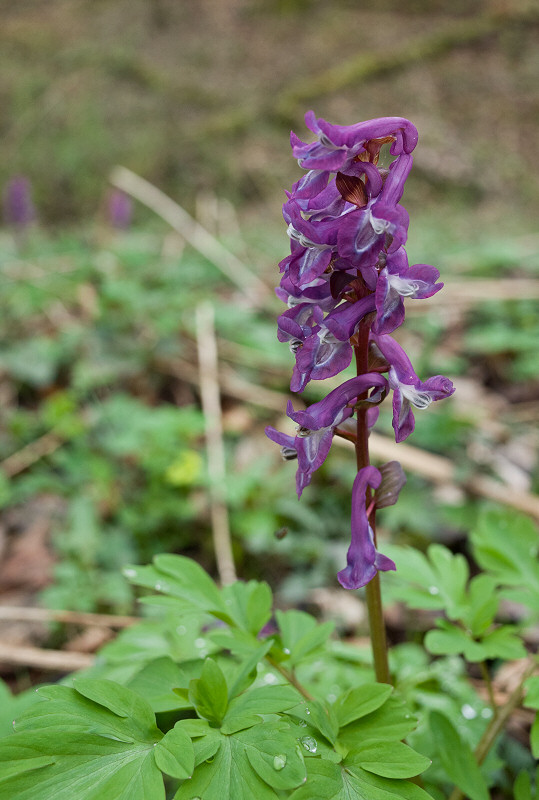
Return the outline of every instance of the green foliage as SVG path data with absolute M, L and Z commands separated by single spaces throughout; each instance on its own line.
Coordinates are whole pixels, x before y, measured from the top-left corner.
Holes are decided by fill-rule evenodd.
M 487 511 L 479 518 L 476 528 L 470 533 L 474 556 L 481 567 L 489 572 L 500 586 L 504 586 L 501 596 L 528 607 L 536 619 L 539 612 L 539 563 L 537 556 L 539 549 L 539 531 L 533 521 L 527 516 L 511 511 Z
M 317 682 L 297 683 L 315 659 L 330 673 L 338 659 L 329 640 L 331 625 L 319 624 L 307 613 L 294 611 L 276 612 L 277 632 L 261 639 L 259 634 L 271 615 L 272 596 L 268 585 L 252 581 L 219 589 L 199 565 L 184 557 L 159 555 L 151 567 L 126 569 L 135 584 L 161 592 L 145 601 L 154 616 L 124 631 L 115 642 L 103 649 L 99 663 L 69 686 L 41 687 L 31 706 L 18 717 L 15 732 L 0 739 L 0 798 L 27 797 L 35 790 L 44 800 L 67 797 L 76 785 L 77 800 L 94 800 L 98 795 L 117 800 L 133 796 L 142 800 L 164 798 L 163 774 L 174 787 L 176 800 L 223 798 L 342 797 L 419 800 L 430 796 L 407 780 L 428 768 L 430 760 L 400 741 L 416 727 L 417 719 L 390 686 L 371 682 L 345 688 L 330 702 L 317 692 Z M 200 652 L 205 647 L 213 648 L 211 657 Z
M 447 717 L 437 712 L 432 712 L 430 716 L 430 727 L 435 742 L 438 757 L 450 780 L 455 783 L 470 800 L 489 800 L 490 795 L 486 784 L 469 746 L 464 742 Z
M 442 617 L 436 619 L 436 629 L 428 632 L 425 638 L 425 645 L 430 652 L 436 655 L 462 654 L 469 661 L 474 662 L 497 658 L 514 659 L 525 657 L 526 651 L 514 625 L 494 625 L 500 597 L 496 577 L 488 574 L 480 574 L 469 580 L 469 569 L 464 556 L 452 553 L 442 545 L 430 545 L 426 556 L 412 548 L 391 547 L 387 550 L 400 566 L 398 572 L 387 580 L 390 595 L 395 599 L 403 600 L 413 607 L 429 610 L 444 610 L 449 620 Z

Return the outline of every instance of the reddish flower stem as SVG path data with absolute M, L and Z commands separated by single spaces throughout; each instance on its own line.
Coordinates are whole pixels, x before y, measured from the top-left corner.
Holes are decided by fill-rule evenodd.
M 391 683 L 387 654 L 386 633 L 382 606 L 379 573 L 366 585 L 366 596 L 371 642 L 376 679 L 380 683 Z M 366 408 L 359 408 L 357 412 L 357 423 L 355 447 L 357 467 L 358 471 L 369 464 L 367 413 Z M 354 346 L 357 374 L 361 375 L 368 372 L 368 358 L 369 326 L 361 323 L 357 336 L 357 342 Z M 371 526 L 374 533 L 374 540 L 376 546 L 375 506 L 371 504 L 371 491 L 368 486 L 365 500 Z M 367 393 L 358 399 L 365 399 Z

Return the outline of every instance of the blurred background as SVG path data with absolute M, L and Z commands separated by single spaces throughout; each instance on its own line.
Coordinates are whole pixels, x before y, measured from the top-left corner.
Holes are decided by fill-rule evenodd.
M 124 563 L 145 563 L 158 551 L 193 555 L 215 575 L 197 344 L 212 332 L 197 330 L 195 310 L 206 299 L 214 302 L 226 463 L 226 498 L 238 574 L 268 579 L 284 603 L 315 605 L 354 628 L 363 610 L 351 595 L 341 609 L 335 574 L 343 565 L 349 537 L 349 495 L 355 469 L 350 452 L 337 446 L 299 504 L 293 490 L 294 463 L 283 464 L 263 433 L 265 424 L 282 425 L 293 358 L 275 336 L 277 263 L 289 250 L 280 210 L 284 192 L 301 174 L 289 150 L 289 129 L 306 139 L 303 115 L 308 108 L 334 123 L 349 124 L 376 116 L 407 116 L 419 127 L 420 141 L 403 201 L 410 214 L 409 261 L 439 267 L 447 289 L 425 303 L 410 303 L 402 338 L 420 375 L 447 373 L 457 384 L 455 397 L 419 416 L 410 444 L 394 449 L 387 412 L 372 447 L 375 463 L 399 457 L 409 478 L 398 505 L 380 514 L 381 536 L 420 545 L 436 539 L 463 550 L 466 536 L 488 508 L 516 523 L 519 513 L 539 517 L 537 448 L 539 405 L 539 232 L 538 227 L 539 9 L 527 1 L 368 0 L 47 0 L 0 1 L 0 172 L 4 209 L 0 241 L 0 405 L 0 602 L 5 606 L 37 605 L 83 611 L 134 612 L 133 593 L 119 572 Z M 13 646 L 70 643 L 74 650 L 94 649 L 78 630 L 4 623 L 2 640 Z M 166 193 L 178 206 L 170 206 L 136 175 Z M 319 398 L 323 389 L 315 384 L 306 393 L 309 403 Z

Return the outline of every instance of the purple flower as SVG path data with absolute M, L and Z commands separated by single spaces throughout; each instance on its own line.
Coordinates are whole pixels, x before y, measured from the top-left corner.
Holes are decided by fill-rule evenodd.
M 396 570 L 396 566 L 392 560 L 377 551 L 375 547 L 373 531 L 368 521 L 366 510 L 366 491 L 368 486 L 374 489 L 378 488 L 382 479 L 380 471 L 372 466 L 366 466 L 358 472 L 354 481 L 352 492 L 352 528 L 351 543 L 347 553 L 347 567 L 338 573 L 338 580 L 343 587 L 350 590 L 359 588 L 369 583 L 378 571 Z
M 308 128 L 317 135 L 317 141 L 311 144 L 304 143 L 295 134 L 291 132 L 291 143 L 294 157 L 298 159 L 301 167 L 305 169 L 326 170 L 333 172 L 340 171 L 350 164 L 354 157 L 368 151 L 369 140 L 392 138 L 391 154 L 411 153 L 417 142 L 417 131 L 414 125 L 404 118 L 392 117 L 375 119 L 349 126 L 332 125 L 324 120 L 316 118 L 312 110 L 305 115 L 305 122 Z
M 403 441 L 414 431 L 415 423 L 412 406 L 418 409 L 427 408 L 431 402 L 451 396 L 455 390 L 451 380 L 441 375 L 432 377 L 424 382 L 420 381 L 414 370 L 408 357 L 402 348 L 391 336 L 371 334 L 371 337 L 389 364 L 388 382 L 393 391 L 393 426 L 397 443 Z
M 430 297 L 443 287 L 444 283 L 436 283 L 440 274 L 438 270 L 431 266 L 421 264 L 408 267 L 408 262 L 405 250 L 402 246 L 396 252 L 387 255 L 386 267 L 380 272 L 376 287 L 376 301 L 377 317 L 372 329 L 379 334 L 390 333 L 403 323 L 405 315 L 403 298 L 408 297 L 416 299 L 422 299 Z
M 374 295 L 371 294 L 354 303 L 350 302 L 343 303 L 329 313 L 326 317 L 296 349 L 296 364 L 290 386 L 292 392 L 302 392 L 310 380 L 323 380 L 338 374 L 349 366 L 353 353 L 349 340 L 366 314 L 374 310 L 375 304 Z
M 22 176 L 15 176 L 7 184 L 4 190 L 4 218 L 6 223 L 23 229 L 35 220 L 36 214 L 31 195 L 31 185 L 29 180 Z
M 331 287 L 327 280 L 323 279 L 319 279 L 310 286 L 302 289 L 292 283 L 288 276 L 283 276 L 280 283 L 280 286 L 276 288 L 276 295 L 291 308 L 302 303 L 307 303 L 316 304 L 322 311 L 330 311 L 337 305 L 338 301 L 337 297 L 332 294 Z
M 412 164 L 412 157 L 404 155 L 392 163 L 382 190 L 362 208 L 357 209 L 343 215 L 338 235 L 338 252 L 355 267 L 362 269 L 369 268 L 376 264 L 380 252 L 384 249 L 388 252 L 396 250 L 407 241 L 408 215 L 405 209 L 397 203 L 402 195 L 404 183 Z
M 289 450 L 297 452 L 298 466 L 296 477 L 297 496 L 300 497 L 304 487 L 310 483 L 314 471 L 320 467 L 329 452 L 335 429 L 342 421 L 350 417 L 354 411 L 352 402 L 371 388 L 375 390 L 368 399 L 368 403 L 378 403 L 387 389 L 387 381 L 383 376 L 373 373 L 367 373 L 349 380 L 331 392 L 322 400 L 310 406 L 303 411 L 294 411 L 291 401 L 288 402 L 287 415 L 298 424 L 297 436 L 292 437 L 277 431 L 271 426 L 266 427 L 266 435 L 273 441 Z
M 112 189 L 109 193 L 107 199 L 107 209 L 108 221 L 112 227 L 120 230 L 124 230 L 130 227 L 132 216 L 133 206 L 131 198 L 122 191 L 117 189 Z

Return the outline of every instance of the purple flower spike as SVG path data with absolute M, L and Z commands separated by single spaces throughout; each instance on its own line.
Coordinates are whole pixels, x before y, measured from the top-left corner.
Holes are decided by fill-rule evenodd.
M 359 471 L 354 481 L 352 492 L 352 528 L 351 543 L 347 553 L 347 567 L 338 573 L 338 580 L 343 587 L 350 590 L 357 589 L 369 583 L 378 571 L 396 570 L 394 562 L 390 559 L 377 551 L 374 544 L 374 537 L 372 529 L 368 521 L 365 502 L 367 485 L 374 489 L 379 488 L 382 478 L 380 471 L 372 466 L 367 466 Z
M 133 211 L 133 204 L 131 198 L 122 191 L 117 189 L 113 189 L 109 192 L 107 208 L 108 216 L 108 220 L 111 226 L 119 230 L 124 230 L 128 229 L 131 223 Z
M 380 273 L 376 288 L 376 300 L 377 318 L 372 328 L 375 333 L 390 333 L 402 324 L 405 314 L 403 298 L 424 299 L 432 296 L 443 287 L 444 283 L 436 283 L 440 274 L 438 270 L 431 266 L 419 264 L 409 268 L 405 251 L 402 247 L 394 253 L 388 255 L 386 267 Z
M 430 403 L 451 396 L 455 390 L 452 381 L 442 375 L 434 376 L 423 382 L 417 376 L 406 353 L 390 335 L 372 335 L 372 338 L 390 365 L 388 377 L 389 384 L 393 391 L 393 426 L 397 443 L 403 441 L 414 431 L 415 423 L 412 406 L 418 409 L 423 409 L 429 407 Z
M 34 221 L 36 215 L 31 196 L 31 186 L 30 182 L 26 177 L 18 176 L 11 179 L 7 184 L 4 191 L 4 218 L 6 223 L 20 228 L 24 228 Z

